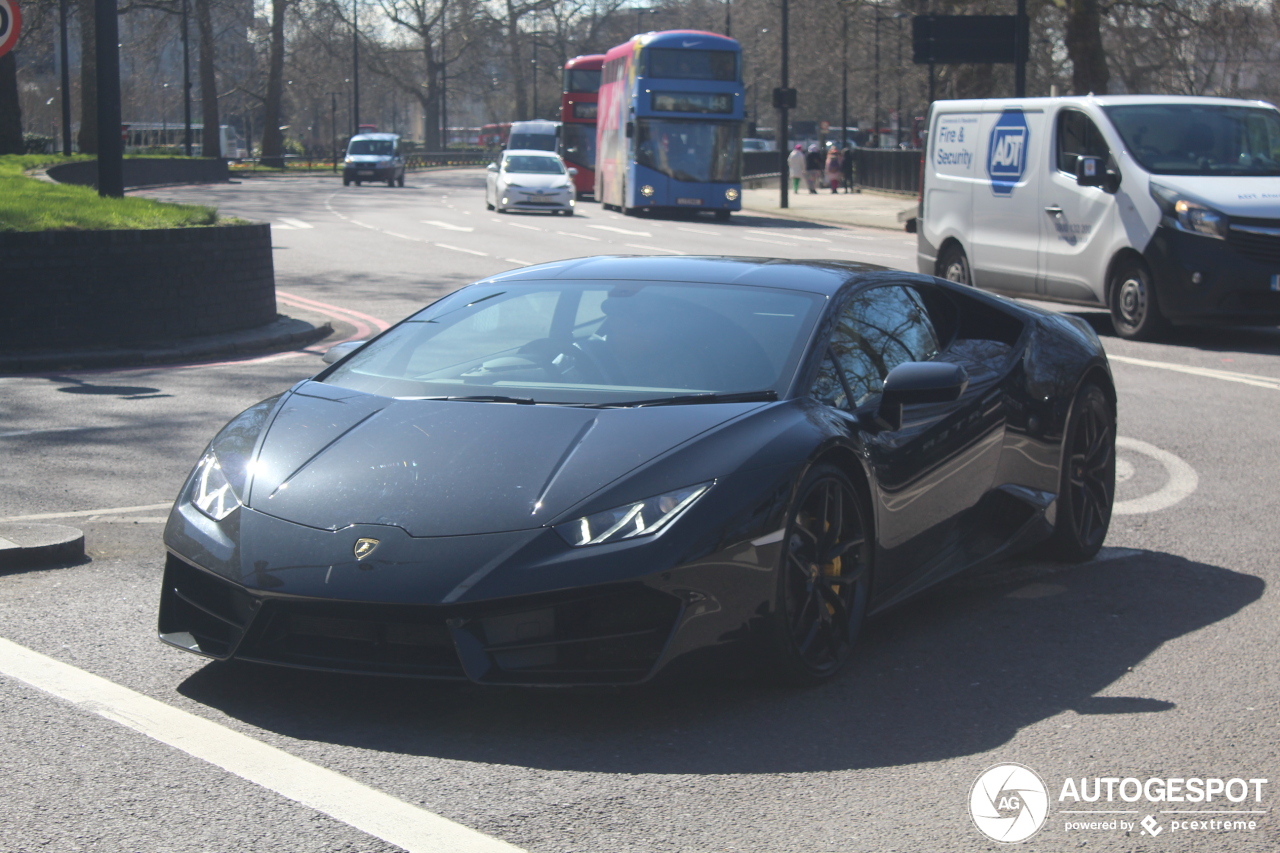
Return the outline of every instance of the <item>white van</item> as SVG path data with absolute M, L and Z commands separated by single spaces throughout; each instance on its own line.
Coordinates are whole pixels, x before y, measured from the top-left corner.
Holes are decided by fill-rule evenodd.
M 917 228 L 919 271 L 1006 294 L 1107 307 L 1120 337 L 1151 340 L 1169 323 L 1280 323 L 1280 113 L 1270 103 L 1216 98 L 1160 96 L 1090 96 L 1078 97 L 937 101 L 931 107 Z
M 515 121 L 511 124 L 506 149 L 511 150 L 527 150 L 558 151 L 561 123 L 544 120 Z

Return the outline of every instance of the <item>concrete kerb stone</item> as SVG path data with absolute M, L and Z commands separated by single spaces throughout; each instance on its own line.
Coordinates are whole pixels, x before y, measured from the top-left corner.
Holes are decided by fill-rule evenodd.
M 85 556 L 83 532 L 76 528 L 54 524 L 0 522 L 0 570 L 37 567 L 83 561 Z
M 0 374 L 20 374 L 56 370 L 128 367 L 201 361 L 219 358 L 297 349 L 322 340 L 333 334 L 332 324 L 326 322 L 318 326 L 300 319 L 279 315 L 275 321 L 254 329 L 195 338 L 147 347 L 89 349 L 77 351 L 47 351 L 0 354 Z

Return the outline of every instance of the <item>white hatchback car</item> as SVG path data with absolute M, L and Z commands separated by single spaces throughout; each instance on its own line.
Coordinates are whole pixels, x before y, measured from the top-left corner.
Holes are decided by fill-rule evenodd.
M 486 208 L 502 213 L 514 210 L 558 212 L 573 216 L 576 199 L 571 176 L 576 174 L 576 169 L 566 167 L 560 156 L 552 152 L 533 150 L 507 150 L 502 153 L 500 162 L 489 164 L 486 179 Z

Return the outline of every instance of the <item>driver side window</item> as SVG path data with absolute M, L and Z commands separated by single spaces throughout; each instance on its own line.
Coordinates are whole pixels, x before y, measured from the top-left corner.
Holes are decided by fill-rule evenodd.
M 1096 156 L 1106 163 L 1110 153 L 1106 142 L 1100 131 L 1086 115 L 1076 110 L 1066 109 L 1059 113 L 1057 124 L 1057 169 L 1074 176 L 1076 168 L 1076 161 L 1079 156 Z
M 851 410 L 866 404 L 881 392 L 884 379 L 893 368 L 904 362 L 929 361 L 937 355 L 939 346 L 938 338 L 923 302 L 913 288 L 890 284 L 854 294 L 843 307 L 833 330 L 827 353 L 810 394 L 830 406 Z

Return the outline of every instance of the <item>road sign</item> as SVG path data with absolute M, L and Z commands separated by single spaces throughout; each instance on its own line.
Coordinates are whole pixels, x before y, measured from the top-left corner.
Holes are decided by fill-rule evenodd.
M 21 29 L 22 18 L 16 0 L 0 0 L 0 56 L 6 54 L 15 44 Z

